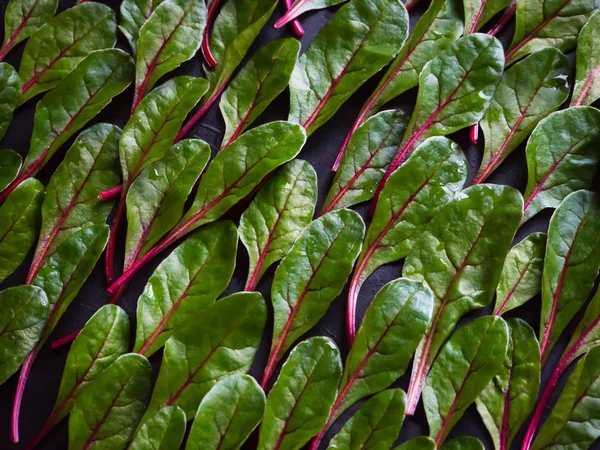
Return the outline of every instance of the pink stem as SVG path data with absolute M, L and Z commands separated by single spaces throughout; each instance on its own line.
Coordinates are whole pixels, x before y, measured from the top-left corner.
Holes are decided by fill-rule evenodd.
M 173 143 L 174 144 L 178 142 L 186 136 L 191 130 L 198 121 L 202 118 L 217 99 L 223 91 L 227 85 L 229 80 L 227 80 L 199 110 L 185 123 L 177 135 Z
M 69 344 L 75 340 L 82 330 L 80 329 L 66 336 L 55 341 L 51 344 L 52 349 L 55 350 L 61 347 Z
M 479 132 L 479 124 L 477 123 L 470 128 L 470 139 L 473 144 L 477 144 L 478 140 Z
M 109 200 L 121 194 L 123 186 L 119 185 L 115 187 L 102 192 L 98 195 L 99 199 L 104 201 Z
M 117 209 L 110 227 L 109 236 L 106 252 L 106 257 L 105 274 L 107 283 L 112 283 L 114 278 L 114 255 L 117 237 L 121 222 L 125 216 L 126 208 L 126 190 L 122 190 Z
M 496 36 L 505 26 L 513 17 L 516 11 L 516 3 L 513 2 L 509 7 L 504 13 L 497 24 L 493 28 L 488 31 L 488 35 L 492 36 Z
M 212 0 L 209 4 L 207 15 L 206 24 L 203 33 L 203 37 L 201 46 L 201 50 L 204 58 L 207 64 L 212 68 L 217 67 L 218 63 L 214 57 L 211 51 L 209 42 L 211 29 L 213 24 L 216 13 L 220 0 Z
M 33 363 L 37 355 L 35 349 L 31 351 L 22 365 L 14 400 L 12 413 L 11 430 L 11 438 L 13 443 L 19 443 L 19 419 L 21 406 L 24 392 L 31 369 Z
M 292 24 L 294 31 L 298 37 L 302 37 L 304 34 L 304 30 L 302 26 L 299 21 L 300 20 L 294 19 L 292 22 Z M 287 11 L 285 15 L 282 18 L 289 14 L 292 9 L 293 5 L 293 0 L 284 0 L 284 1 Z M 279 28 L 280 27 L 276 25 L 280 21 L 276 22 L 274 26 L 275 28 Z

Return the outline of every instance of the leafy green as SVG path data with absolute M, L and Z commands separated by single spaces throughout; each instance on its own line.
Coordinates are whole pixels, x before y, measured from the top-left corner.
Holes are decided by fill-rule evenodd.
M 440 450 L 485 450 L 485 448 L 481 442 L 477 438 L 470 436 L 461 436 L 450 440 L 443 444 Z
M 345 1 L 346 0 L 294 0 L 291 4 L 283 16 L 275 22 L 274 26 L 277 30 L 306 12 L 314 10 L 327 8 L 336 5 Z
M 497 14 L 509 6 L 512 0 L 468 0 L 464 2 L 465 30 L 467 34 L 470 34 L 476 32 L 484 25 L 488 22 Z
M 180 448 L 186 429 L 186 415 L 180 407 L 166 406 L 160 410 L 145 423 L 136 434 L 128 449 L 133 450 L 168 450 Z
M 248 208 L 240 217 L 240 237 L 249 254 L 249 270 L 245 290 L 253 291 L 264 273 L 271 265 L 280 260 L 287 254 L 302 231 L 310 222 L 313 216 L 317 197 L 317 176 L 311 165 L 305 161 L 299 160 L 293 160 L 277 170 L 261 189 Z
M 419 436 L 406 442 L 399 446 L 394 448 L 394 450 L 436 450 L 435 442 L 428 437 L 424 436 Z
M 4 149 L 0 151 L 0 193 L 8 186 L 9 186 L 16 177 L 17 176 L 22 164 L 22 159 L 20 155 L 12 150 Z
M 9 63 L 0 63 L 0 139 L 3 138 L 12 120 L 14 111 L 19 104 L 21 97 L 21 81 L 15 69 Z
M 571 106 L 585 106 L 590 105 L 600 97 L 600 78 L 597 77 L 600 73 L 600 53 L 594 45 L 600 38 L 597 33 L 600 28 L 600 15 L 596 11 L 589 19 L 585 26 L 582 28 L 577 40 L 576 61 L 576 77 L 575 84 L 571 101 Z
M 119 29 L 126 37 L 134 54 L 136 53 L 137 47 L 137 42 L 139 38 L 140 29 L 148 19 L 154 10 L 163 0 L 123 0 L 120 6 L 120 12 Z

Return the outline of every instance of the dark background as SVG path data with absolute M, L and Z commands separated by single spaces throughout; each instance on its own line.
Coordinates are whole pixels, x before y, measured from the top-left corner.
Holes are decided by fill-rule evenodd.
M 21 444 L 10 443 L 10 416 L 18 373 L 0 387 L 0 450 L 21 449 L 38 432 L 53 407 L 69 347 L 52 350 L 48 342 L 33 365 L 22 407 L 20 424 Z M 359 89 L 331 120 L 312 135 L 299 156 L 312 164 L 319 176 L 319 196 L 317 211 L 324 200 L 333 177 L 329 169 L 345 136 L 360 108 L 378 82 L 380 73 Z M 80 329 L 91 316 L 107 299 L 102 258 L 51 336 L 49 342 Z M 38 97 L 18 109 L 1 147 L 13 149 L 23 155 L 27 152 L 33 124 L 33 117 Z M 318 325 L 305 336 L 324 335 L 334 338 L 344 358 L 348 351 L 345 339 L 345 288 Z M 527 173 L 523 143 L 490 177 L 487 182 L 513 186 L 522 191 L 526 185 Z M 382 267 L 367 280 L 360 293 L 357 315 L 360 319 L 374 295 L 384 284 L 400 276 L 402 266 L 400 262 Z M 215 149 L 219 146 L 224 125 L 216 102 L 189 136 L 204 139 Z M 489 450 L 493 448 L 492 441 L 473 404 L 450 434 L 450 438 L 462 435 L 471 435 L 480 439 Z M 114 100 L 90 123 L 107 122 L 125 126 L 134 91 L 131 85 L 125 92 Z M 128 312 L 132 321 L 132 344 L 137 299 L 151 273 L 160 261 L 160 257 L 134 278 L 119 304 Z M 306 33 L 301 39 L 303 52 L 337 7 L 308 13 L 300 18 Z M 470 143 L 467 129 L 450 137 L 462 147 L 469 160 L 469 179 L 475 174 L 480 163 L 483 146 L 483 134 L 477 146 Z M 421 403 L 414 417 L 406 417 L 397 444 L 429 432 L 423 408 Z M 282 2 L 251 48 L 249 55 L 272 39 L 293 36 L 291 26 L 276 31 L 271 24 L 284 13 Z M 243 290 L 248 264 L 246 250 L 240 242 L 235 273 L 224 295 Z M 256 124 L 288 118 L 289 96 L 287 89 L 260 117 Z M 66 449 L 68 445 L 68 420 L 64 420 L 46 438 L 38 449 Z M 523 317 L 537 330 L 539 326 L 540 296 L 505 315 Z M 269 317 L 261 348 L 250 373 L 259 379 L 267 359 L 271 339 L 272 321 Z M 551 211 L 544 211 L 517 231 L 516 243 L 534 231 L 546 231 Z M 580 318 L 579 314 L 555 348 L 543 374 L 543 384 L 566 345 L 569 333 Z M 166 77 L 185 74 L 203 76 L 202 59 L 199 51 L 197 56 Z M 62 147 L 37 177 L 46 184 L 71 143 L 72 139 Z M 31 254 L 17 271 L 0 285 L 1 289 L 23 283 L 31 261 Z M 385 108 L 400 108 L 408 112 L 412 110 L 416 96 L 416 89 L 412 89 Z M 268 301 L 275 264 L 266 274 L 258 287 Z M 325 448 L 325 444 L 359 406 L 355 404 L 331 430 L 321 448 Z M 17 68 L 24 46 L 22 42 L 5 59 Z M 245 201 L 231 210 L 225 217 L 238 223 L 240 214 L 249 202 Z M 512 37 L 514 25 L 510 23 L 499 37 L 506 49 Z M 411 13 L 411 29 L 429 4 L 427 0 Z M 466 316 L 459 325 L 492 311 L 491 306 Z M 407 389 L 411 369 L 394 386 Z M 161 359 L 161 351 L 150 358 L 156 375 Z M 116 260 L 121 262 L 125 235 L 121 233 Z M 256 431 L 245 445 L 245 449 L 256 449 L 257 437 Z M 59 12 L 73 5 L 73 0 L 59 0 Z M 119 34 L 117 47 L 130 51 L 125 38 Z M 521 430 L 512 447 L 518 448 L 525 430 Z M 119 0 L 105 1 L 118 12 Z M 360 205 L 357 209 L 366 218 L 366 205 Z M 0 0 L 3 12 L 9 0 Z M 568 56 L 573 67 L 574 55 L 572 51 Z M 598 442 L 593 448 L 600 449 Z

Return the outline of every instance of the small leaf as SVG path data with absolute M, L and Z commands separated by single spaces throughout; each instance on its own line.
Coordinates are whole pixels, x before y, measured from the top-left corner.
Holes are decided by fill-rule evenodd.
M 148 19 L 156 7 L 165 0 L 123 0 L 120 6 L 120 12 L 119 29 L 126 37 L 134 54 L 136 53 L 137 47 L 137 42 L 139 38 L 140 29 Z
M 324 425 L 336 395 L 342 371 L 342 365 L 338 348 L 331 339 L 321 336 L 315 336 L 300 343 L 291 351 L 287 361 L 283 364 L 279 377 L 268 395 L 264 418 L 260 428 L 258 450 L 296 450 L 302 448 Z
M 0 151 L 0 192 L 1 192 L 14 181 L 20 170 L 22 163 L 22 159 L 20 155 L 12 150 L 4 149 Z
M 394 448 L 394 450 L 436 450 L 436 447 L 434 441 L 428 437 L 424 436 L 419 436 L 406 442 L 399 446 Z
M 21 81 L 15 69 L 7 63 L 0 63 L 0 139 L 3 138 L 12 120 L 14 111 L 20 103 L 21 97 Z
M 186 429 L 186 415 L 180 407 L 167 406 L 161 409 L 144 424 L 136 434 L 128 449 L 133 450 L 168 450 L 180 448 Z
M 187 441 L 186 450 L 212 450 L 239 449 L 262 419 L 265 407 L 265 394 L 255 380 L 248 375 L 233 375 L 223 379 L 215 384 L 205 396 L 199 406 Z
M 497 14 L 502 11 L 510 5 L 511 0 L 468 0 L 464 2 L 465 30 L 466 34 L 470 34 L 479 31 L 479 29 L 493 18 Z
M 598 76 L 600 73 L 600 53 L 595 44 L 600 38 L 598 34 L 600 30 L 600 13 L 594 13 L 589 19 L 586 24 L 582 29 L 577 39 L 576 60 L 576 75 L 575 84 L 571 101 L 571 106 L 588 106 L 595 102 L 600 96 L 600 79 Z
M 485 450 L 484 445 L 477 438 L 470 436 L 461 436 L 450 440 L 443 444 L 440 450 Z
M 151 388 L 151 379 L 152 373 L 150 364 L 143 356 L 130 353 L 119 357 L 93 381 L 81 396 L 76 400 L 69 421 L 69 450 L 89 449 L 93 446 L 98 448 L 125 449 L 134 432 L 146 406 Z
M 456 332 L 444 346 L 432 367 L 423 390 L 423 399 L 431 436 L 438 446 L 443 443 L 451 429 L 460 419 L 469 405 L 473 403 L 488 384 L 500 372 L 507 352 L 508 334 L 507 324 L 499 316 L 485 316 L 471 322 Z
M 305 161 L 299 160 L 293 160 L 280 168 L 275 173 L 263 186 L 246 211 L 240 217 L 240 237 L 249 254 L 249 272 L 245 290 L 250 291 L 255 290 L 256 286 L 266 270 L 273 264 L 281 260 L 287 254 L 302 231 L 311 221 L 313 216 L 317 197 L 317 176 L 311 165 Z

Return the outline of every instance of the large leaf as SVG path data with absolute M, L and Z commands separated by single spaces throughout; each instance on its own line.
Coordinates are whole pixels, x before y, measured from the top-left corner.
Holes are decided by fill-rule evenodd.
M 462 316 L 471 311 L 485 307 L 490 303 L 501 273 L 503 263 L 522 215 L 522 198 L 519 192 L 509 186 L 489 185 L 484 184 L 467 188 L 454 200 L 445 206 L 430 223 L 407 257 L 403 270 L 403 276 L 425 282 L 434 293 L 435 303 L 432 323 L 416 353 L 408 395 L 408 414 L 414 413 L 424 382 L 438 352 Z
M 163 0 L 123 0 L 120 6 L 120 12 L 119 29 L 124 34 L 128 41 L 134 54 L 136 53 L 140 30 L 144 24 L 148 19 L 154 10 Z
M 191 318 L 199 316 L 202 310 L 210 306 L 228 285 L 234 269 L 238 238 L 235 226 L 228 220 L 203 227 L 178 246 L 158 267 L 149 280 L 138 301 L 136 341 L 134 351 L 149 356 L 162 347 L 168 339 L 180 326 Z
M 14 111 L 19 104 L 21 97 L 21 81 L 17 73 L 13 67 L 7 63 L 0 63 L 0 139 L 3 138 L 12 120 Z
M 467 34 L 476 32 L 484 25 L 488 22 L 497 14 L 509 6 L 512 0 L 468 0 L 464 2 L 465 30 Z
M 332 20 L 328 22 L 311 43 L 310 49 L 300 57 L 294 69 L 290 83 L 291 104 L 289 119 L 303 125 L 309 135 L 329 120 L 348 98 L 366 81 L 392 60 L 401 49 L 408 34 L 408 15 L 402 3 L 394 0 L 353 0 L 338 10 Z
M 9 195 L 6 201 L 0 208 L 0 282 L 15 271 L 25 258 L 34 244 L 39 232 L 41 220 L 41 208 L 44 197 L 44 187 L 38 180 L 31 178 L 25 181 Z
M 282 167 L 266 182 L 245 212 L 240 217 L 240 237 L 249 254 L 249 263 L 248 278 L 245 290 L 250 291 L 254 289 L 265 272 L 271 265 L 282 259 L 287 254 L 302 231 L 311 221 L 313 216 L 317 197 L 317 177 L 315 171 L 309 163 L 301 160 L 293 160 Z
M 519 429 L 528 417 L 535 404 L 540 383 L 540 352 L 538 343 L 533 330 L 527 323 L 520 319 L 508 319 L 507 323 L 509 332 L 508 349 L 503 366 L 498 373 L 482 392 L 477 402 L 477 409 L 494 441 L 495 449 L 500 450 L 509 449 L 514 438 Z
M 505 74 L 497 87 L 489 107 L 482 119 L 481 125 L 485 138 L 485 146 L 482 162 L 473 182 L 475 184 L 483 182 L 531 132 L 540 120 L 558 108 L 567 98 L 569 92 L 568 75 L 569 71 L 567 58 L 555 48 L 547 48 L 537 52 L 511 67 Z
M 585 106 L 590 105 L 600 98 L 600 79 L 598 76 L 600 73 L 600 52 L 595 45 L 600 39 L 599 33 L 600 29 L 600 13 L 594 13 L 582 29 L 578 37 L 576 55 L 576 75 L 575 84 L 571 101 L 571 106 Z
M 116 15 L 110 7 L 96 2 L 90 2 L 75 6 L 58 15 L 44 24 L 28 41 L 23 52 L 19 68 L 19 75 L 23 83 L 21 104 L 39 94 L 52 89 L 84 59 L 92 51 L 113 47 L 116 41 Z M 94 92 L 93 88 L 88 92 Z
M 526 152 L 528 171 L 528 181 L 524 196 L 525 200 L 523 221 L 528 220 L 544 208 L 556 208 L 571 193 L 580 189 L 587 189 L 591 184 L 600 156 L 597 150 L 600 140 L 600 111 L 590 107 L 574 107 L 552 114 L 540 122 L 533 132 L 527 144 Z
M 119 357 L 95 379 L 76 401 L 70 416 L 69 425 L 69 450 L 86 450 L 93 447 L 118 450 L 126 448 L 145 409 L 151 389 L 151 381 L 152 371 L 149 363 L 143 356 L 136 354 L 127 354 Z
M 283 366 L 277 380 L 268 396 L 264 418 L 260 428 L 258 450 L 296 450 L 302 448 L 324 425 L 336 395 L 342 372 L 342 365 L 339 352 L 334 342 L 329 338 L 318 336 L 302 342 L 293 349 Z
M 180 407 L 166 406 L 153 415 L 147 422 L 142 425 L 127 449 L 134 450 L 168 450 L 180 448 L 186 429 L 186 415 Z
M 239 449 L 262 419 L 265 407 L 265 394 L 255 380 L 248 375 L 233 375 L 223 379 L 214 385 L 203 399 L 199 406 L 187 441 L 186 450 L 214 450 Z
M 460 419 L 469 405 L 473 403 L 484 389 L 501 370 L 507 352 L 508 336 L 508 326 L 499 316 L 485 316 L 473 321 L 456 332 L 444 346 L 432 367 L 423 390 L 423 399 L 431 436 L 438 446 L 443 443 L 451 429 Z
M 11 184 L 18 174 L 22 164 L 22 159 L 20 155 L 12 150 L 6 149 L 2 149 L 0 152 L 0 192 L 2 192 L 5 188 Z

